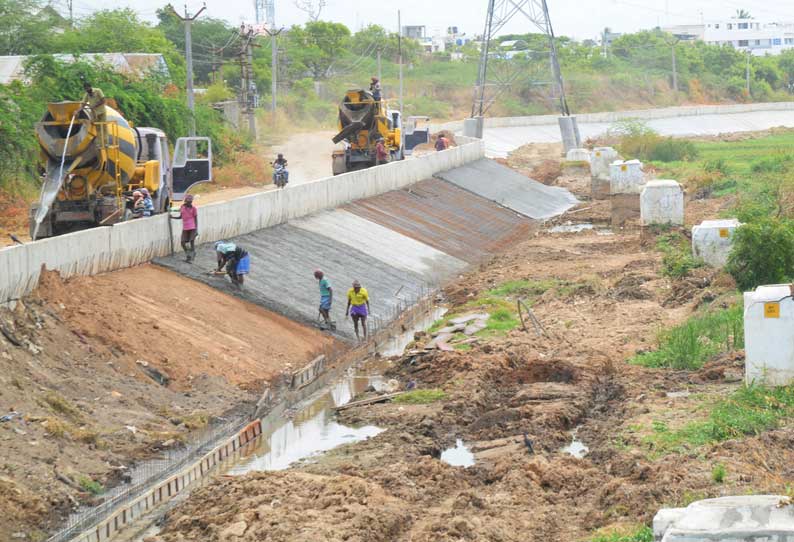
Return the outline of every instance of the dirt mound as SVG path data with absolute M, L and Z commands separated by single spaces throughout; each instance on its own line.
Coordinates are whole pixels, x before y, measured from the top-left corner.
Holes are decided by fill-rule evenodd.
M 300 541 L 393 542 L 411 518 L 399 500 L 386 494 L 377 484 L 352 476 L 324 476 L 295 472 L 282 473 L 254 473 L 239 479 L 226 480 L 197 492 L 186 506 L 180 507 L 159 538 L 171 542 L 203 540 L 207 542 L 242 541 Z
M 191 380 L 201 375 L 217 376 L 248 389 L 261 390 L 263 384 L 285 370 L 296 370 L 331 340 L 320 332 L 295 323 L 283 317 L 156 266 L 145 265 L 130 269 L 91 277 L 79 277 L 64 283 L 56 273 L 45 273 L 36 294 L 57 312 L 77 336 L 85 340 L 98 342 L 120 353 L 137 358 L 131 361 L 158 370 L 174 388 L 189 387 Z

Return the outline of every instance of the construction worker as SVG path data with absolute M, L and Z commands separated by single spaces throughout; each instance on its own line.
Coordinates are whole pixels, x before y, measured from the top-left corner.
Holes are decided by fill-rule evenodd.
M 218 266 L 216 273 L 220 273 L 224 267 L 232 282 L 236 287 L 241 288 L 244 282 L 244 276 L 250 273 L 250 255 L 243 249 L 232 242 L 219 241 L 215 243 Z
M 179 216 L 171 216 L 170 218 L 174 220 L 182 220 L 183 231 L 181 237 L 181 245 L 186 255 L 186 262 L 191 263 L 195 256 L 195 240 L 197 236 L 197 209 L 193 204 L 194 196 L 191 194 L 186 195 L 182 206 L 181 206 Z
M 382 137 L 378 139 L 375 149 L 376 157 L 376 165 L 380 165 L 389 161 L 389 153 L 386 148 L 384 139 Z
M 143 209 L 142 216 L 146 217 L 154 215 L 154 207 L 153 200 L 149 191 L 145 188 L 141 188 L 140 191 L 143 197 Z
M 366 289 L 361 287 L 359 280 L 354 280 L 352 285 L 347 294 L 348 300 L 346 310 L 346 317 L 351 315 L 354 325 L 355 333 L 358 341 L 360 340 L 359 331 L 359 320 L 361 323 L 364 341 L 367 339 L 367 317 L 370 311 L 369 297 Z
M 373 76 L 371 79 L 371 83 L 369 89 L 372 94 L 375 101 L 381 101 L 382 95 L 382 90 L 380 82 L 378 77 Z
M 132 196 L 133 200 L 132 202 L 133 208 L 132 213 L 132 217 L 136 219 L 144 216 L 144 208 L 145 210 L 144 198 L 142 192 L 138 190 L 134 190 Z
M 445 150 L 449 148 L 449 140 L 442 134 L 440 135 L 439 135 L 436 141 L 435 146 L 436 151 L 441 151 Z
M 314 271 L 314 277 L 318 280 L 320 292 L 320 299 L 319 312 L 324 320 L 324 324 L 328 329 L 335 330 L 337 325 L 330 319 L 330 314 L 333 298 L 333 289 L 328 279 L 324 277 L 324 272 L 318 269 Z
M 101 123 L 105 123 L 107 120 L 106 99 L 101 89 L 93 87 L 87 80 L 84 84 L 85 93 L 82 100 L 83 108 L 90 109 L 93 122 Z M 99 126 L 101 141 L 106 142 L 106 135 L 105 124 Z

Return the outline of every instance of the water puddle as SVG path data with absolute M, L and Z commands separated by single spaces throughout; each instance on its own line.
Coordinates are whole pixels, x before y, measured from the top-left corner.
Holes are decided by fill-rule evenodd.
M 551 233 L 577 233 L 594 230 L 597 235 L 613 235 L 613 232 L 607 228 L 597 228 L 591 223 L 575 223 L 567 222 L 567 223 L 555 226 L 547 230 Z
M 382 385 L 382 377 L 376 376 L 353 374 L 294 408 L 291 419 L 282 419 L 270 431 L 266 431 L 255 446 L 227 474 L 240 475 L 252 471 L 275 471 L 285 469 L 297 462 L 333 449 L 344 444 L 355 443 L 375 436 L 384 430 L 374 426 L 353 427 L 341 424 L 336 420 L 334 408 L 348 403 L 357 395 L 363 392 L 371 386 L 377 389 Z
M 446 314 L 447 309 L 443 307 L 434 307 L 432 310 L 418 318 L 411 327 L 411 328 L 402 333 L 394 335 L 382 344 L 378 346 L 377 351 L 381 356 L 386 357 L 397 356 L 402 355 L 405 349 L 414 339 L 415 332 L 428 329 L 435 322 Z
M 449 448 L 445 450 L 441 453 L 440 459 L 451 466 L 462 467 L 466 468 L 475 465 L 475 459 L 474 455 L 463 442 L 461 439 L 457 439 L 455 447 Z
M 571 443 L 561 449 L 561 452 L 566 453 L 570 455 L 579 459 L 584 458 L 589 451 L 589 449 L 583 442 L 579 440 L 577 435 L 578 431 L 578 427 L 571 432 L 572 439 Z

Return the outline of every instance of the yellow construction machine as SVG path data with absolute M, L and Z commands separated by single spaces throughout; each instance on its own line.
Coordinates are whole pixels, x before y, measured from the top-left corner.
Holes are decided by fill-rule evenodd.
M 339 107 L 338 126 L 339 132 L 333 139 L 334 144 L 343 143 L 343 149 L 335 150 L 332 155 L 332 170 L 335 175 L 376 165 L 376 146 L 379 139 L 383 139 L 391 161 L 404 159 L 401 131 L 402 127 L 401 112 L 389 109 L 386 100 L 376 100 L 368 90 L 348 90 Z
M 146 188 L 152 196 L 155 213 L 166 211 L 172 198 L 178 199 L 192 184 L 211 181 L 211 144 L 208 138 L 181 138 L 177 140 L 174 164 L 170 162 L 168 141 L 165 133 L 159 129 L 134 127 L 113 107 L 106 105 L 106 121 L 96 122 L 94 115 L 79 102 L 48 103 L 46 114 L 35 127 L 40 149 L 41 167 L 44 178 L 40 202 L 32 206 L 30 213 L 31 238 L 47 237 L 98 225 L 108 225 L 133 218 L 131 197 L 133 190 Z

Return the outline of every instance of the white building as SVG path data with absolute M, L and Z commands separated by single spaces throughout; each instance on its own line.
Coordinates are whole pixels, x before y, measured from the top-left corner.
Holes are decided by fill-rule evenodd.
M 698 39 L 713 45 L 728 45 L 743 51 L 750 51 L 753 55 L 762 56 L 767 54 L 776 55 L 787 49 L 794 48 L 794 23 L 772 22 L 765 22 L 754 19 L 742 19 L 732 18 L 718 22 L 714 22 L 698 25 L 683 25 L 667 27 L 662 30 L 685 39 Z

